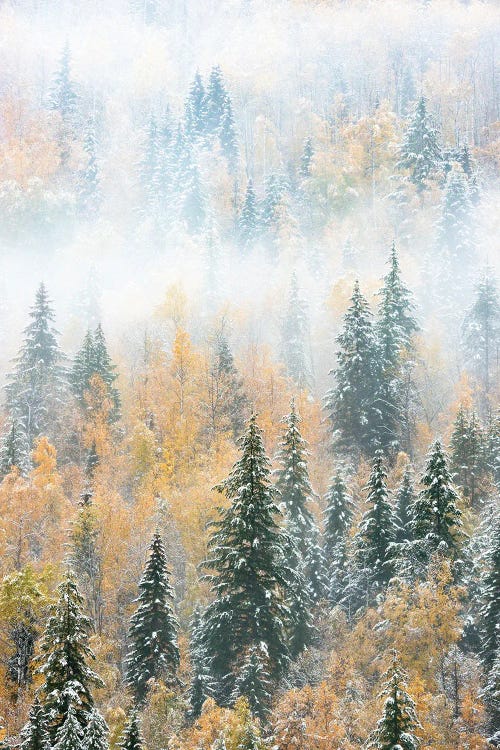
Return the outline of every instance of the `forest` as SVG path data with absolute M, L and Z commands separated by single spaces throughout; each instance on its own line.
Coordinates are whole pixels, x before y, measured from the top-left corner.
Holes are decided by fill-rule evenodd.
M 98 0 L 3 0 L 0 11 L 0 750 L 484 750 L 500 746 L 500 70 L 500 7 L 496 0 Z

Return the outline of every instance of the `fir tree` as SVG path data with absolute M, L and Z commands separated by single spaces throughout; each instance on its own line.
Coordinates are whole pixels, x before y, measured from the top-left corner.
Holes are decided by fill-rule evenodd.
M 482 692 L 481 696 L 484 702 L 488 717 L 490 730 L 497 733 L 497 739 L 500 740 L 500 730 L 497 729 L 500 725 L 500 649 L 498 649 L 490 670 L 487 675 L 486 683 Z M 491 738 L 489 742 L 494 744 Z
M 139 718 L 136 711 L 134 710 L 129 717 L 122 736 L 119 746 L 123 750 L 143 750 L 143 740 L 140 728 Z
M 468 414 L 462 406 L 460 406 L 454 423 L 454 427 L 451 439 L 451 466 L 454 479 L 472 506 L 476 505 L 480 492 L 481 481 L 484 471 L 484 438 L 480 424 L 474 412 Z
M 267 668 L 267 655 L 262 645 L 250 647 L 244 662 L 236 679 L 235 686 L 231 700 L 235 702 L 241 697 L 245 697 L 248 702 L 251 713 L 264 722 L 268 714 L 271 700 L 271 684 Z
M 242 249 L 247 252 L 251 250 L 257 238 L 259 229 L 258 224 L 258 218 L 257 203 L 252 180 L 248 179 L 245 197 L 238 220 L 238 238 Z
M 473 211 L 468 183 L 463 171 L 454 168 L 448 175 L 441 210 L 441 217 L 438 227 L 438 245 L 445 254 L 452 272 L 464 272 L 464 267 L 473 257 L 474 248 L 472 215 Z
M 215 690 L 215 686 L 210 671 L 210 661 L 207 654 L 203 640 L 204 619 L 199 606 L 197 606 L 194 611 L 191 619 L 190 628 L 190 659 L 192 671 L 192 676 L 188 699 L 190 707 L 188 713 L 190 720 L 195 720 L 200 716 L 203 705 L 206 699 L 213 696 Z
M 426 189 L 428 180 L 438 169 L 441 159 L 441 153 L 436 128 L 432 119 L 427 110 L 427 100 L 422 96 L 418 101 L 413 112 L 409 118 L 408 124 L 400 153 L 399 169 L 409 170 L 410 174 L 409 179 L 416 187 L 419 194 Z
M 75 709 L 71 703 L 67 710 L 65 718 L 63 723 L 56 733 L 55 739 L 54 750 L 81 750 L 82 746 L 83 735 L 82 728 L 76 714 Z
M 212 366 L 212 375 L 216 390 L 216 399 L 222 413 L 223 419 L 229 426 L 235 439 L 240 437 L 243 431 L 245 414 L 248 406 L 248 399 L 244 392 L 243 383 L 236 367 L 228 339 L 222 327 L 216 336 Z
M 87 666 L 87 660 L 95 658 L 88 644 L 90 621 L 82 612 L 82 598 L 78 591 L 73 574 L 68 571 L 58 589 L 59 599 L 52 609 L 41 644 L 41 664 L 39 671 L 44 680 L 41 688 L 44 711 L 47 718 L 49 733 L 53 742 L 68 717 L 70 709 L 75 710 L 75 717 L 81 729 L 85 730 L 93 708 L 93 700 L 91 688 L 102 686 L 101 679 Z
M 294 271 L 291 280 L 286 312 L 282 324 L 281 334 L 282 342 L 282 350 L 288 376 L 293 380 L 297 387 L 303 389 L 312 384 L 312 369 L 309 352 L 309 324 L 306 305 L 300 295 L 297 277 Z
M 96 215 L 99 209 L 102 198 L 100 188 L 100 176 L 96 153 L 96 140 L 94 128 L 92 127 L 88 129 L 85 137 L 83 147 L 85 154 L 85 163 L 84 167 L 80 172 L 77 189 L 80 207 L 83 213 L 86 217 L 92 217 Z
M 109 750 L 108 733 L 108 727 L 104 719 L 98 710 L 94 709 L 90 715 L 90 717 L 85 732 L 82 745 L 82 750 Z
M 367 301 L 360 292 L 358 281 L 356 282 L 349 309 L 345 315 L 343 329 L 338 338 L 337 365 L 333 371 L 336 382 L 334 387 L 326 396 L 326 406 L 334 431 L 334 442 L 339 447 L 360 453 L 369 453 L 376 440 L 376 430 L 378 418 L 376 411 L 376 403 L 378 395 L 379 354 Z
M 304 557 L 304 577 L 306 581 L 310 600 L 314 606 L 322 600 L 327 598 L 329 594 L 329 586 L 328 571 L 325 556 L 320 542 L 319 531 L 315 523 L 309 533 L 306 543 L 307 545 Z M 312 635 L 315 632 L 311 628 Z
M 386 471 L 384 466 L 382 453 L 378 451 L 374 460 L 370 476 L 366 489 L 368 510 L 364 513 L 354 540 L 354 561 L 356 581 L 355 585 L 360 594 L 358 604 L 370 604 L 387 585 L 392 575 L 392 546 L 396 536 L 396 527 L 393 509 L 390 500 L 386 480 Z
M 309 177 L 311 173 L 311 167 L 314 154 L 314 150 L 311 137 L 308 137 L 305 141 L 300 164 L 300 172 L 301 176 L 305 179 Z
M 366 746 L 367 750 L 417 750 L 420 743 L 414 732 L 422 727 L 418 720 L 415 709 L 415 703 L 407 691 L 408 676 L 402 667 L 395 652 L 391 666 L 384 676 L 385 681 L 380 697 L 385 697 L 385 701 L 382 718 L 378 722 L 377 727 L 369 738 Z
M 103 577 L 101 555 L 99 549 L 99 528 L 94 509 L 91 504 L 92 492 L 87 490 L 77 517 L 72 527 L 70 537 L 71 542 L 70 557 L 71 564 L 79 580 L 95 630 L 100 634 L 102 629 L 103 605 L 102 587 Z
M 143 701 L 146 697 L 149 679 L 161 676 L 171 682 L 175 680 L 176 671 L 179 665 L 179 652 L 177 642 L 178 623 L 175 618 L 172 605 L 174 593 L 170 582 L 165 550 L 160 535 L 156 531 L 149 549 L 149 557 L 142 577 L 139 584 L 138 608 L 132 617 L 129 632 L 130 647 L 126 661 L 127 681 L 138 701 Z
M 412 471 L 409 463 L 404 472 L 401 483 L 396 493 L 395 502 L 395 509 L 397 529 L 396 536 L 396 541 L 401 544 L 412 540 L 412 536 L 411 524 L 412 518 L 412 511 L 415 501 L 415 492 L 412 479 Z
M 308 546 L 308 538 L 314 526 L 314 520 L 308 505 L 313 497 L 313 492 L 309 477 L 307 461 L 308 453 L 307 444 L 300 432 L 301 419 L 296 410 L 294 400 L 292 400 L 290 413 L 282 419 L 285 427 L 280 443 L 277 458 L 278 468 L 276 474 L 276 487 L 280 493 L 282 506 L 285 519 L 289 524 L 289 533 L 294 539 L 301 556 L 305 558 Z
M 185 131 L 188 137 L 192 141 L 202 137 L 206 133 L 207 117 L 207 98 L 204 85 L 199 71 L 197 71 L 190 89 L 185 106 Z
M 498 359 L 498 352 L 500 348 L 500 302 L 495 279 L 488 267 L 483 273 L 482 277 L 476 287 L 475 301 L 466 315 L 463 325 L 463 341 L 466 359 L 468 368 L 480 383 L 485 400 L 488 401 L 493 382 L 498 381 L 499 374 Z
M 111 404 L 108 418 L 112 422 L 118 420 L 120 408 L 120 397 L 118 391 L 114 385 L 117 377 L 115 366 L 111 362 L 102 328 L 100 323 L 94 332 L 88 331 L 84 338 L 82 347 L 76 355 L 70 376 L 70 382 L 75 395 L 84 409 L 88 408 L 86 395 L 92 386 L 92 380 L 97 374 L 106 387 Z
M 232 174 L 236 173 L 238 162 L 238 142 L 234 117 L 231 101 L 228 96 L 224 103 L 224 111 L 219 136 L 220 144 L 227 161 L 229 173 Z
M 228 94 L 224 82 L 221 68 L 218 65 L 213 67 L 211 71 L 207 88 L 205 104 L 206 114 L 206 129 L 209 134 L 215 134 L 220 133 L 224 119 L 226 102 L 228 98 Z
M 61 117 L 64 122 L 70 122 L 74 120 L 77 111 L 78 99 L 76 88 L 71 76 L 71 55 L 69 45 L 66 44 L 59 61 L 59 65 L 54 77 L 50 95 L 50 108 L 56 110 L 60 113 Z
M 20 750 L 51 750 L 51 745 L 45 717 L 44 710 L 37 695 L 35 699 L 29 713 L 29 718 L 27 723 L 22 730 L 20 734 Z
M 485 459 L 486 469 L 490 474 L 494 483 L 500 487 L 500 409 L 494 418 L 490 416 L 485 443 Z
M 347 581 L 347 538 L 354 514 L 354 503 L 348 492 L 342 472 L 337 471 L 331 481 L 330 486 L 325 496 L 325 506 L 324 551 L 327 569 L 329 573 L 330 582 L 329 587 L 329 598 L 333 604 L 339 603 L 343 598 Z
M 228 478 L 216 488 L 229 500 L 230 506 L 219 509 L 219 520 L 214 523 L 209 545 L 211 556 L 204 565 L 212 572 L 207 576 L 215 596 L 206 613 L 204 635 L 204 644 L 211 659 L 212 669 L 222 699 L 228 700 L 234 687 L 235 671 L 241 664 L 241 657 L 250 647 L 265 643 L 269 657 L 269 670 L 272 678 L 283 672 L 288 663 L 287 626 L 293 620 L 290 608 L 290 595 L 296 576 L 285 560 L 289 542 L 279 526 L 280 512 L 275 501 L 276 492 L 271 484 L 270 460 L 265 455 L 261 431 L 256 422 L 256 417 L 252 415 L 245 434 L 239 441 L 241 456 L 234 466 Z
M 442 447 L 441 443 L 438 439 L 432 446 L 428 455 L 426 469 L 421 480 L 423 488 L 418 495 L 411 509 L 412 520 L 411 525 L 411 532 L 417 544 L 416 548 L 421 548 L 427 561 L 433 553 L 438 551 L 456 560 L 460 554 L 463 538 L 461 511 L 457 506 L 458 496 L 452 480 L 448 465 L 448 458 Z
M 11 471 L 14 467 L 17 468 L 21 475 L 26 475 L 30 468 L 30 447 L 24 426 L 20 420 L 14 416 L 10 421 L 10 426 L 4 435 L 0 447 L 0 477 L 3 477 Z
M 27 443 L 31 447 L 35 438 L 42 434 L 52 437 L 55 431 L 57 416 L 62 403 L 65 389 L 65 373 L 62 365 L 63 359 L 57 340 L 57 332 L 53 326 L 54 314 L 43 282 L 36 292 L 35 303 L 30 312 L 31 321 L 24 331 L 24 343 L 16 359 L 14 372 L 8 376 L 8 383 L 6 387 L 7 404 L 11 417 L 24 426 Z
M 482 595 L 482 605 L 480 611 L 481 655 L 484 664 L 487 671 L 492 668 L 494 661 L 500 650 L 500 520 L 497 519 L 491 533 L 491 539 L 486 561 L 487 565 L 481 585 Z

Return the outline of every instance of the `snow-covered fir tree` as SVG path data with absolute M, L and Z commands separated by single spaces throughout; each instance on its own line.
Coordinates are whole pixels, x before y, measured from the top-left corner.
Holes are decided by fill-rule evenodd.
M 126 680 L 138 701 L 142 701 L 146 698 L 149 679 L 160 677 L 171 683 L 175 682 L 177 669 L 179 665 L 179 652 L 177 640 L 178 624 L 173 611 L 174 592 L 170 582 L 170 578 L 164 546 L 158 530 L 154 535 L 149 550 L 149 556 L 139 586 L 138 606 L 130 621 L 129 636 L 130 646 L 126 661 Z
M 297 276 L 293 271 L 291 279 L 286 310 L 282 323 L 281 330 L 282 354 L 288 376 L 292 379 L 298 388 L 303 389 L 311 386 L 313 381 L 309 334 L 309 323 L 306 304 L 300 294 Z
M 190 708 L 188 712 L 189 718 L 193 720 L 197 719 L 201 713 L 202 708 L 206 699 L 213 696 L 215 691 L 215 685 L 211 675 L 210 666 L 210 661 L 203 640 L 204 618 L 200 607 L 197 605 L 194 610 L 190 623 L 190 642 L 189 651 L 192 675 L 188 698 Z
M 473 234 L 473 206 L 471 200 L 469 186 L 465 175 L 462 170 L 452 169 L 448 175 L 441 208 L 441 216 L 438 226 L 438 246 L 445 255 L 450 268 L 451 273 L 466 273 L 470 263 L 474 256 L 475 244 Z
M 111 406 L 108 417 L 111 422 L 118 420 L 120 410 L 120 395 L 114 384 L 117 378 L 116 369 L 112 362 L 108 352 L 105 337 L 101 325 L 99 324 L 93 332 L 89 330 L 86 334 L 81 349 L 76 353 L 69 379 L 74 393 L 83 409 L 88 409 L 87 395 L 92 386 L 92 380 L 96 375 L 104 383 Z
M 500 488 L 500 409 L 496 414 L 490 415 L 487 428 L 484 448 L 485 456 L 485 467 L 495 484 Z
M 370 453 L 377 440 L 376 429 L 378 425 L 378 414 L 376 410 L 380 364 L 379 351 L 372 322 L 372 317 L 367 301 L 361 293 L 357 280 L 351 299 L 351 304 L 344 317 L 343 329 L 337 338 L 339 348 L 337 352 L 337 365 L 332 371 L 335 378 L 335 385 L 327 394 L 325 407 L 330 419 L 334 435 L 334 443 L 342 449 L 356 453 Z
M 55 73 L 49 95 L 49 104 L 50 108 L 58 111 L 63 121 L 67 123 L 73 121 L 76 115 L 78 106 L 78 96 L 75 84 L 72 78 L 71 71 L 71 52 L 68 44 L 66 44 L 61 55 L 58 66 Z
M 214 433 L 228 431 L 232 432 L 234 438 L 240 437 L 244 429 L 245 417 L 248 407 L 248 399 L 244 391 L 243 382 L 235 364 L 228 337 L 223 325 L 216 333 L 212 349 L 212 358 L 209 376 L 209 397 L 208 404 L 210 413 L 209 418 Z
M 208 134 L 219 134 L 221 129 L 225 114 L 225 106 L 228 98 L 228 94 L 223 77 L 222 70 L 218 64 L 211 69 L 206 92 L 205 105 L 206 116 L 205 127 Z
M 382 453 L 378 451 L 373 461 L 370 477 L 366 487 L 368 507 L 362 518 L 353 542 L 354 550 L 354 558 L 353 581 L 349 583 L 354 590 L 352 605 L 356 607 L 369 606 L 386 587 L 393 573 L 392 546 L 396 537 L 396 525 L 393 507 L 391 503 L 387 486 L 387 476 Z
M 92 620 L 93 626 L 98 633 L 102 633 L 102 622 L 104 606 L 102 588 L 103 579 L 102 558 L 99 546 L 99 525 L 95 510 L 92 504 L 92 487 L 88 483 L 83 494 L 80 510 L 71 528 L 70 537 L 70 549 L 69 558 L 78 580 L 87 605 L 87 610 Z
M 20 750 L 51 750 L 51 746 L 50 737 L 47 728 L 47 724 L 44 709 L 38 697 L 36 695 L 29 713 L 29 717 L 27 722 L 21 731 L 20 736 Z
M 500 727 L 500 649 L 499 647 L 491 667 L 488 672 L 485 686 L 482 691 L 481 696 L 484 702 L 487 714 L 490 731 L 497 733 L 497 737 L 500 741 L 500 730 L 497 728 Z
M 123 750 L 143 750 L 144 744 L 141 731 L 139 718 L 137 713 L 134 709 L 130 715 L 125 726 L 122 737 L 118 746 Z
M 209 558 L 204 564 L 210 572 L 207 577 L 215 597 L 206 610 L 203 641 L 211 660 L 213 675 L 217 682 L 220 699 L 227 702 L 234 688 L 235 674 L 242 665 L 242 657 L 251 647 L 264 643 L 268 653 L 270 674 L 273 679 L 287 668 L 289 657 L 287 631 L 293 620 L 291 594 L 293 588 L 302 585 L 287 561 L 288 539 L 280 527 L 281 514 L 276 502 L 276 492 L 271 483 L 271 466 L 264 450 L 262 434 L 255 416 L 251 416 L 245 433 L 239 442 L 241 457 L 235 464 L 228 478 L 215 488 L 229 500 L 229 506 L 219 509 L 219 519 L 213 523 L 209 546 Z
M 451 437 L 450 449 L 451 467 L 454 480 L 472 506 L 476 505 L 481 494 L 481 481 L 484 475 L 484 437 L 481 425 L 474 411 L 468 413 L 461 404 L 456 416 Z
M 97 159 L 96 148 L 96 143 L 95 126 L 92 124 L 87 131 L 84 141 L 83 148 L 85 155 L 85 160 L 84 165 L 79 174 L 77 189 L 80 208 L 84 215 L 90 218 L 94 217 L 98 213 L 102 200 L 102 195 L 100 187 L 100 173 Z
M 486 268 L 476 286 L 475 293 L 475 299 L 471 307 L 467 312 L 464 320 L 462 332 L 464 350 L 467 367 L 479 383 L 484 394 L 482 406 L 486 410 L 489 406 L 489 396 L 493 384 L 498 381 L 500 375 L 498 353 L 500 346 L 500 301 L 495 278 L 491 269 Z
M 408 692 L 408 676 L 402 666 L 396 653 L 394 653 L 391 666 L 384 675 L 384 685 L 379 697 L 385 698 L 383 714 L 374 731 L 368 739 L 366 746 L 366 750 L 417 750 L 420 742 L 416 734 L 421 727 L 420 723 L 417 717 L 415 702 Z
M 400 152 L 399 169 L 409 170 L 409 179 L 416 187 L 419 194 L 428 187 L 428 179 L 434 175 L 439 168 L 441 160 L 441 151 L 436 127 L 433 118 L 428 112 L 426 98 L 422 95 L 417 102 L 413 111 L 409 117 L 407 126 Z
M 81 750 L 83 742 L 83 732 L 82 727 L 77 717 L 75 707 L 71 703 L 67 710 L 65 718 L 63 723 L 57 731 L 55 738 L 54 750 Z
M 14 467 L 17 468 L 21 475 L 26 475 L 31 467 L 30 455 L 31 449 L 24 426 L 20 419 L 15 416 L 10 420 L 7 430 L 3 436 L 0 445 L 0 476 L 3 477 L 11 471 Z
M 246 697 L 251 713 L 262 721 L 266 719 L 270 707 L 272 686 L 267 667 L 267 655 L 264 644 L 259 644 L 250 648 L 237 676 L 231 700 L 235 702 L 241 697 Z
M 228 95 L 224 103 L 224 111 L 219 136 L 220 145 L 227 162 L 229 173 L 232 174 L 236 172 L 238 164 L 238 141 L 235 122 L 231 100 Z
M 324 550 L 325 562 L 329 578 L 329 598 L 333 604 L 337 604 L 342 600 L 344 595 L 348 572 L 347 538 L 354 514 L 354 504 L 348 489 L 342 472 L 338 470 L 332 478 L 324 499 L 325 503 L 324 518 Z
M 35 438 L 43 434 L 52 439 L 56 434 L 57 421 L 64 399 L 66 384 L 63 362 L 64 358 L 59 346 L 57 338 L 58 334 L 53 325 L 54 315 L 46 289 L 42 282 L 36 293 L 35 303 L 30 312 L 31 321 L 24 331 L 24 342 L 16 359 L 14 371 L 8 377 L 6 388 L 7 405 L 10 416 L 25 427 L 27 443 L 31 446 Z
M 248 179 L 245 196 L 238 219 L 237 235 L 240 246 L 244 252 L 250 252 L 255 243 L 259 233 L 259 219 L 257 201 L 252 180 Z
M 85 730 L 82 746 L 82 750 L 109 750 L 109 745 L 108 736 L 109 732 L 107 724 L 103 717 L 95 707 L 90 715 L 90 717 Z
M 480 611 L 481 657 L 487 671 L 492 668 L 493 663 L 500 650 L 500 530 L 500 521 L 498 517 L 493 527 L 490 531 L 489 547 L 486 557 L 486 569 L 480 582 L 482 603 Z
M 303 574 L 307 584 L 310 598 L 313 604 L 318 604 L 320 601 L 328 598 L 330 589 L 329 580 L 328 569 L 323 549 L 321 544 L 320 533 L 315 522 L 309 533 L 306 551 L 304 557 L 304 567 Z
M 102 686 L 102 681 L 90 668 L 87 662 L 95 657 L 88 644 L 91 622 L 83 613 L 83 601 L 76 585 L 74 574 L 68 570 L 58 589 L 58 601 L 52 608 L 40 646 L 40 663 L 39 672 L 43 678 L 41 689 L 42 703 L 47 721 L 49 734 L 53 743 L 66 720 L 70 709 L 75 712 L 75 718 L 82 732 L 85 730 L 94 707 L 92 688 Z
M 411 465 L 408 463 L 404 471 L 401 482 L 396 492 L 395 499 L 395 518 L 397 526 L 396 535 L 396 541 L 399 543 L 409 542 L 412 538 L 412 531 L 411 527 L 412 515 L 412 509 L 416 499 Z
M 207 124 L 207 97 L 204 85 L 199 71 L 197 71 L 191 86 L 185 105 L 185 109 L 184 126 L 187 137 L 193 142 L 205 136 Z
M 411 508 L 411 532 L 415 541 L 413 549 L 423 555 L 423 559 L 426 563 L 432 554 L 438 552 L 456 560 L 460 557 L 462 545 L 464 540 L 462 514 L 458 505 L 458 494 L 453 483 L 449 467 L 449 459 L 443 448 L 440 440 L 436 440 L 431 447 L 427 457 L 427 465 L 421 480 L 422 489 L 418 494 Z

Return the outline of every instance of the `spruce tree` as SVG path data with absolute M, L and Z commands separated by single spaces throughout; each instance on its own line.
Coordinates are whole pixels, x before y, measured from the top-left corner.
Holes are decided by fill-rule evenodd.
M 408 124 L 400 152 L 399 169 L 409 170 L 409 179 L 416 187 L 419 194 L 426 189 L 428 180 L 438 169 L 441 159 L 441 153 L 436 128 L 432 118 L 427 111 L 427 99 L 422 96 L 417 102 L 413 112 L 409 117 Z
M 70 376 L 70 381 L 72 389 L 82 408 L 87 409 L 88 405 L 86 395 L 92 386 L 92 380 L 94 376 L 98 375 L 106 387 L 108 397 L 111 403 L 108 419 L 112 422 L 118 419 L 120 411 L 120 398 L 119 393 L 114 384 L 117 378 L 116 369 L 112 362 L 108 352 L 106 342 L 100 323 L 94 331 L 87 331 L 81 348 L 76 354 Z
M 165 550 L 159 532 L 155 532 L 149 551 L 149 555 L 143 575 L 139 583 L 138 607 L 131 619 L 129 634 L 130 647 L 126 661 L 126 679 L 137 700 L 141 702 L 146 698 L 149 679 L 160 677 L 174 683 L 179 662 L 179 651 L 177 641 L 178 624 L 173 611 L 174 592 L 169 580 L 169 573 Z
M 329 488 L 325 496 L 325 507 L 324 548 L 325 566 L 329 577 L 328 596 L 333 605 L 340 603 L 344 597 L 349 572 L 348 567 L 348 556 L 347 545 L 348 533 L 351 526 L 354 513 L 354 503 L 349 493 L 342 473 L 338 470 L 330 482 Z
M 102 680 L 88 667 L 87 660 L 95 658 L 88 644 L 90 621 L 82 612 L 82 598 L 77 588 L 73 573 L 68 571 L 58 589 L 58 600 L 52 609 L 40 647 L 41 654 L 39 672 L 44 680 L 41 687 L 42 703 L 48 724 L 48 729 L 52 742 L 56 741 L 56 736 L 68 717 L 70 709 L 74 710 L 76 719 L 81 729 L 85 730 L 94 706 L 91 688 L 102 686 Z M 66 729 L 71 730 L 72 721 Z
M 85 164 L 83 168 L 80 172 L 77 186 L 79 205 L 84 215 L 89 218 L 94 217 L 98 212 L 102 199 L 100 187 L 100 176 L 96 152 L 96 140 L 94 126 L 91 126 L 88 130 L 85 137 L 83 147 L 85 154 Z
M 71 75 L 71 54 L 69 45 L 66 45 L 60 58 L 59 65 L 55 73 L 50 94 L 50 108 L 56 110 L 60 113 L 62 120 L 67 123 L 73 121 L 77 112 L 78 98 L 75 85 Z
M 271 700 L 271 684 L 267 668 L 267 654 L 261 644 L 250 648 L 236 679 L 231 701 L 236 702 L 239 698 L 244 697 L 248 702 L 251 713 L 262 721 L 265 721 L 268 714 Z
M 207 124 L 207 97 L 200 73 L 197 71 L 190 89 L 185 106 L 185 113 L 184 126 L 187 137 L 192 141 L 200 138 L 205 135 Z
M 486 684 L 481 694 L 486 710 L 490 730 L 496 733 L 498 742 L 500 739 L 500 730 L 497 729 L 500 727 L 500 649 L 498 649 L 494 660 L 490 669 L 487 674 Z M 493 746 L 498 746 L 498 744 L 492 743 L 492 737 L 489 741 Z
M 129 717 L 124 730 L 119 746 L 123 750 L 143 750 L 143 742 L 138 715 L 134 709 Z
M 445 254 L 452 273 L 464 274 L 469 262 L 473 259 L 474 249 L 473 226 L 473 208 L 470 196 L 470 192 L 467 180 L 462 170 L 452 169 L 448 175 L 443 198 L 441 212 L 441 218 L 438 225 L 438 245 Z
M 451 438 L 451 466 L 454 479 L 471 505 L 475 507 L 481 492 L 481 482 L 484 472 L 484 438 L 482 429 L 475 412 L 469 413 L 460 405 L 454 424 L 453 432 Z
M 322 600 L 328 598 L 330 586 L 329 587 L 328 569 L 323 549 L 320 542 L 320 533 L 315 523 L 308 535 L 306 551 L 304 557 L 304 565 L 303 574 L 306 581 L 310 599 L 313 605 L 318 603 Z
M 51 750 L 51 745 L 44 710 L 37 695 L 35 698 L 29 713 L 28 721 L 20 733 L 20 750 Z
M 58 413 L 64 398 L 65 386 L 65 374 L 63 366 L 63 356 L 60 350 L 57 339 L 58 334 L 53 325 L 54 315 L 46 289 L 42 282 L 36 293 L 35 303 L 30 312 L 31 321 L 24 331 L 24 342 L 15 362 L 14 372 L 9 375 L 6 388 L 7 404 L 11 418 L 17 420 L 25 427 L 27 443 L 31 446 L 35 438 L 43 434 L 51 438 L 55 433 Z
M 366 488 L 368 508 L 362 517 L 359 528 L 354 539 L 354 573 L 356 593 L 354 597 L 355 605 L 371 604 L 388 584 L 393 572 L 392 548 L 396 535 L 396 526 L 393 508 L 389 496 L 386 480 L 387 476 L 382 453 L 378 451 L 373 461 L 371 474 Z
M 376 430 L 378 422 L 376 407 L 380 366 L 380 358 L 368 304 L 361 292 L 356 280 L 350 306 L 344 317 L 343 330 L 337 338 L 339 348 L 337 352 L 337 364 L 333 371 L 336 383 L 334 387 L 326 396 L 326 407 L 333 427 L 335 444 L 339 447 L 351 452 L 368 454 L 377 440 Z
M 395 500 L 395 511 L 397 528 L 396 535 L 396 541 L 401 544 L 412 540 L 412 531 L 411 527 L 412 517 L 412 511 L 415 501 L 415 492 L 412 477 L 412 471 L 411 466 L 409 463 L 404 471 L 401 483 L 397 490 Z
M 479 382 L 485 398 L 488 403 L 491 387 L 499 379 L 498 353 L 500 346 L 500 301 L 495 278 L 490 268 L 486 268 L 479 282 L 476 287 L 474 303 L 466 314 L 462 329 L 463 343 L 467 367 Z
M 281 329 L 282 351 L 287 373 L 298 388 L 303 389 L 312 385 L 312 368 L 309 347 L 309 324 L 306 304 L 300 295 L 297 277 L 294 271 L 291 278 L 287 306 Z
M 245 197 L 238 220 L 238 240 L 243 251 L 249 252 L 255 243 L 259 232 L 259 223 L 257 203 L 252 180 L 248 179 Z
M 235 464 L 228 478 L 215 488 L 227 498 L 230 506 L 219 509 L 219 519 L 213 523 L 209 547 L 210 558 L 204 564 L 210 572 L 207 576 L 215 598 L 208 607 L 205 618 L 204 643 L 211 660 L 213 675 L 217 682 L 220 699 L 227 701 L 234 687 L 235 673 L 241 666 L 241 658 L 251 647 L 264 643 L 269 656 L 269 671 L 272 678 L 278 676 L 287 667 L 289 656 L 287 629 L 294 619 L 290 610 L 292 586 L 301 584 L 287 562 L 288 539 L 279 526 L 281 514 L 275 500 L 276 492 L 271 483 L 270 461 L 265 454 L 261 431 L 253 415 L 248 422 L 247 430 L 239 442 L 241 457 Z
M 14 467 L 17 468 L 21 475 L 26 475 L 30 469 L 31 462 L 30 457 L 31 446 L 29 444 L 25 429 L 20 419 L 13 417 L 10 420 L 10 426 L 3 436 L 0 446 L 0 477 L 3 477 L 11 471 Z
M 191 683 L 189 691 L 188 701 L 190 706 L 188 713 L 189 718 L 193 720 L 197 719 L 200 715 L 204 703 L 207 698 L 212 697 L 215 691 L 215 685 L 210 672 L 210 663 L 203 640 L 204 617 L 199 606 L 194 609 L 190 624 L 190 659 L 192 671 Z
M 384 676 L 385 683 L 379 697 L 385 697 L 385 701 L 382 718 L 378 722 L 377 727 L 369 738 L 366 746 L 367 750 L 417 750 L 420 743 L 415 733 L 421 727 L 416 714 L 415 703 L 407 691 L 408 675 L 402 667 L 395 652 L 391 666 Z
M 224 109 L 222 122 L 219 135 L 219 139 L 222 151 L 225 155 L 228 166 L 229 173 L 232 174 L 236 173 L 238 162 L 238 142 L 235 121 L 231 101 L 228 95 L 224 103 Z
M 309 477 L 308 466 L 308 453 L 307 443 L 301 434 L 300 429 L 301 417 L 296 411 L 294 399 L 292 400 L 290 413 L 283 418 L 284 429 L 279 446 L 279 451 L 276 459 L 279 466 L 276 472 L 276 486 L 280 494 L 283 512 L 285 519 L 289 524 L 288 533 L 293 537 L 302 558 L 306 556 L 309 535 L 314 526 L 314 520 L 308 505 L 314 496 Z
M 75 709 L 71 703 L 67 710 L 65 718 L 63 723 L 57 731 L 55 738 L 54 750 L 82 750 L 83 733 L 81 725 L 77 717 Z
M 222 71 L 218 64 L 212 68 L 208 82 L 205 101 L 206 119 L 206 130 L 208 134 L 215 134 L 220 133 L 225 113 L 225 106 L 228 95 L 223 78 Z
M 486 469 L 490 474 L 493 482 L 500 488 L 500 409 L 495 416 L 490 416 L 488 425 L 485 443 L 485 461 Z
M 491 539 L 486 561 L 486 569 L 480 585 L 481 589 L 482 605 L 480 611 L 481 657 L 487 672 L 491 669 L 496 656 L 500 650 L 500 527 L 500 519 L 497 519 L 491 533 Z
M 312 161 L 314 154 L 314 150 L 311 137 L 308 137 L 305 141 L 300 164 L 300 174 L 304 179 L 309 177 L 311 173 L 311 169 Z
M 215 406 L 219 406 L 223 420 L 230 428 L 234 438 L 240 437 L 243 431 L 245 415 L 248 407 L 248 399 L 244 391 L 243 382 L 236 367 L 227 335 L 222 327 L 217 333 L 214 344 L 212 367 L 212 377 L 216 392 L 212 401 Z
M 458 495 L 453 484 L 449 468 L 449 461 L 440 441 L 436 440 L 428 453 L 426 469 L 421 479 L 422 489 L 418 495 L 411 509 L 412 516 L 411 531 L 417 547 L 423 551 L 426 560 L 437 551 L 450 557 L 455 561 L 460 555 L 464 535 L 462 528 L 462 515 L 458 505 Z
M 85 732 L 82 745 L 82 750 L 109 750 L 108 731 L 109 733 L 108 727 L 104 719 L 98 710 L 94 708 L 90 716 Z
M 79 582 L 87 605 L 87 609 L 92 619 L 94 629 L 100 634 L 102 630 L 103 604 L 102 586 L 103 578 L 101 554 L 99 548 L 99 540 L 100 536 L 98 522 L 92 503 L 92 488 L 88 484 L 84 492 L 80 509 L 77 517 L 72 525 L 70 536 L 70 560 Z

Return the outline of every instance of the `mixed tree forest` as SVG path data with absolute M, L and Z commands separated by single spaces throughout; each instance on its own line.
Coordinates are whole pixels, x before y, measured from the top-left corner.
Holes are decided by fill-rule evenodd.
M 493 0 L 2 0 L 0 15 L 0 750 L 479 750 L 500 745 L 500 4 Z

